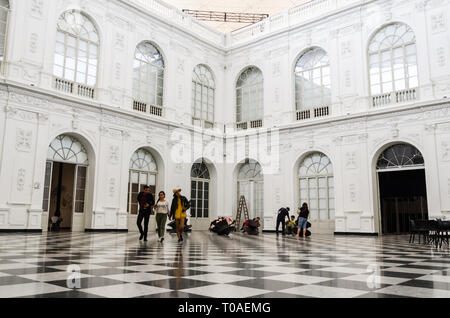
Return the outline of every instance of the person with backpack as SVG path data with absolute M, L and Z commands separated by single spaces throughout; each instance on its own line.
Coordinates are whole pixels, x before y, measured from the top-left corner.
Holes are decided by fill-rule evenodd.
M 276 229 L 276 233 L 278 236 L 279 232 L 279 226 L 281 223 L 282 227 L 282 234 L 283 236 L 287 233 L 285 233 L 286 227 L 286 221 L 285 223 L 286 217 L 289 222 L 289 213 L 290 209 L 289 207 L 285 208 L 283 207 L 279 209 L 277 217 Z
M 303 203 L 302 207 L 298 210 L 299 217 L 298 218 L 298 227 L 297 238 L 301 237 L 300 236 L 301 231 L 303 231 L 303 238 L 306 239 L 307 237 L 307 226 L 309 214 L 309 211 L 307 203 Z
M 187 216 L 186 212 L 190 207 L 190 203 L 187 198 L 181 195 L 181 190 L 182 189 L 178 188 L 173 190 L 174 195 L 172 201 L 170 213 L 170 219 L 175 219 L 176 225 L 176 230 L 178 238 L 179 243 L 183 241 L 182 233 L 184 232 L 185 222 Z

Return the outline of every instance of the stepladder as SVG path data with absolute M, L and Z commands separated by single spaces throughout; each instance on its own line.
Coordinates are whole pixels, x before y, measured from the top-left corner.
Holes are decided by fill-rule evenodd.
M 242 211 L 244 214 L 244 222 L 249 219 L 249 215 L 248 208 L 246 202 L 245 196 L 242 195 L 240 198 L 236 218 L 236 230 L 237 232 L 239 228 L 240 229 L 241 223 Z

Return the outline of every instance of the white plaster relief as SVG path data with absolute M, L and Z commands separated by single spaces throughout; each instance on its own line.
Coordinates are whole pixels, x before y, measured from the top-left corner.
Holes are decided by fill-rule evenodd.
M 27 130 L 19 128 L 17 128 L 16 131 L 16 149 L 21 152 L 30 152 L 31 150 L 31 142 L 32 134 L 33 134 L 31 130 Z

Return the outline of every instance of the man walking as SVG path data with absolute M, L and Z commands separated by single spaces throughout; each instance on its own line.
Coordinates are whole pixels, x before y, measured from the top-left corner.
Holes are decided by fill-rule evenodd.
M 290 208 L 288 207 L 286 208 L 282 207 L 278 212 L 276 228 L 276 233 L 278 236 L 279 232 L 279 226 L 281 222 L 282 228 L 282 235 L 286 235 L 285 234 L 286 225 L 285 220 L 289 221 L 289 214 Z
M 144 186 L 144 191 L 139 193 L 137 197 L 137 200 L 139 204 L 139 212 L 137 220 L 137 225 L 140 232 L 140 236 L 139 240 L 147 241 L 148 226 L 150 218 L 151 210 L 155 203 L 154 197 L 150 191 L 150 186 Z M 144 230 L 142 227 L 142 222 L 144 219 Z

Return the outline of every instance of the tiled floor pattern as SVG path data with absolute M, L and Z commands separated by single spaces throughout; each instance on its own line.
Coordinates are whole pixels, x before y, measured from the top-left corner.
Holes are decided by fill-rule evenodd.
M 377 298 L 388 297 L 450 297 L 450 252 L 448 248 L 437 250 L 429 246 L 408 243 L 408 237 L 402 236 L 368 237 L 315 235 L 306 241 L 269 234 L 253 237 L 237 234 L 222 238 L 210 232 L 195 232 L 190 234 L 182 244 L 177 243 L 176 237 L 167 237 L 163 244 L 159 243 L 153 235 L 147 243 L 139 242 L 135 233 L 67 233 L 40 234 L 0 234 L 0 298 L 11 297 L 53 297 L 57 298 L 76 297 L 163 297 L 196 298 L 200 297 L 235 298 L 253 297 L 276 298 L 303 297 L 337 297 L 342 298 L 365 297 Z

